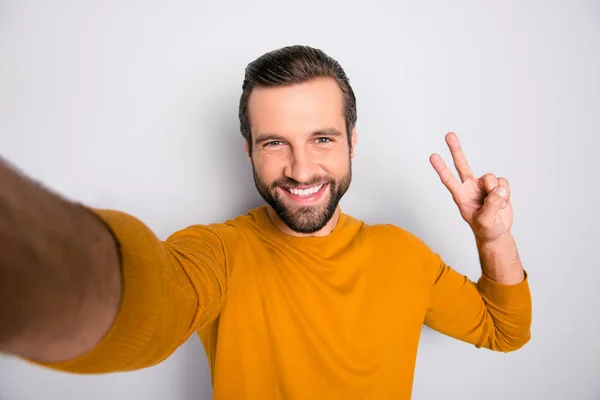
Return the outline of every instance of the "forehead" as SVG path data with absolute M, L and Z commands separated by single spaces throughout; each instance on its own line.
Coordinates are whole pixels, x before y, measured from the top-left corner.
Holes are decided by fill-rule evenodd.
M 324 128 L 336 128 L 341 131 L 345 131 L 345 123 L 343 107 L 343 94 L 336 81 L 330 78 L 323 78 L 299 84 L 277 87 L 258 87 L 253 90 L 249 98 L 248 111 L 253 136 L 266 133 L 283 135 L 288 134 L 306 134 Z

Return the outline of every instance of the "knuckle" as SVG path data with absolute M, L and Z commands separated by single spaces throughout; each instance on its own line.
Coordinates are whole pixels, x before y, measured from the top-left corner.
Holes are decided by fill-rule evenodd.
M 457 162 L 456 165 L 457 168 L 464 169 L 468 167 L 468 162 L 465 160 L 461 160 Z
M 447 183 L 451 182 L 453 177 L 452 174 L 447 171 L 441 175 L 441 179 L 443 183 L 447 184 Z
M 488 191 L 493 189 L 498 183 L 496 182 L 498 182 L 495 175 L 491 173 L 490 173 L 483 175 L 483 181 L 485 186 Z

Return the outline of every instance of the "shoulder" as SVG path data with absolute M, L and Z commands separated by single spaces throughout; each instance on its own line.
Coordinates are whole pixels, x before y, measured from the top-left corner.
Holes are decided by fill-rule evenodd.
M 224 222 L 191 225 L 174 233 L 168 237 L 167 242 L 172 243 L 179 243 L 192 241 L 197 243 L 200 240 L 214 244 L 219 244 L 223 247 L 236 248 L 242 237 L 255 235 L 259 235 L 261 230 L 259 225 L 264 224 L 264 207 L 250 210 L 247 214 L 238 216 L 227 220 Z
M 413 233 L 404 228 L 389 224 L 379 224 L 366 227 L 372 237 L 376 239 L 380 250 L 385 252 L 391 257 L 392 261 L 395 265 L 399 265 L 412 271 L 415 277 L 421 281 L 426 287 L 430 287 L 430 282 L 439 274 L 440 268 L 444 265 L 440 256 L 430 248 L 426 242 Z
M 234 220 L 229 220 L 223 223 L 196 224 L 188 226 L 171 234 L 166 240 L 167 244 L 188 247 L 210 247 L 219 248 L 233 253 L 236 249 L 239 235 L 238 231 L 238 227 Z
M 397 261 L 409 265 L 427 265 L 436 264 L 439 256 L 432 250 L 426 242 L 410 231 L 402 227 L 391 224 L 376 224 L 370 225 L 362 223 L 361 232 L 361 236 L 367 239 L 366 242 L 376 247 L 378 251 L 384 252 Z
M 418 251 L 424 251 L 429 249 L 425 242 L 411 232 L 404 228 L 391 224 L 376 224 L 370 225 L 363 223 L 362 228 L 363 234 L 381 241 L 395 245 L 404 248 L 409 248 Z

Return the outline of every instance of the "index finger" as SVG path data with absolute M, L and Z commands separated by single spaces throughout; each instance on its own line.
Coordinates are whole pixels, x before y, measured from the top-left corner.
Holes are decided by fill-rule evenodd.
M 468 178 L 474 176 L 474 175 L 468 163 L 457 136 L 454 132 L 449 132 L 445 138 L 452 155 L 453 162 L 461 180 L 463 182 Z
M 439 154 L 432 154 L 430 157 L 430 161 L 442 182 L 450 192 L 453 197 L 457 196 L 461 186 L 461 184 L 452 173 L 443 160 Z

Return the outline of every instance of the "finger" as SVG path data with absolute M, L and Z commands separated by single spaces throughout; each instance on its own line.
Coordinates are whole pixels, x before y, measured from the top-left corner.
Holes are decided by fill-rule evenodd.
M 460 178 L 463 183 L 467 178 L 474 176 L 473 173 L 468 163 L 465 155 L 463 151 L 458 138 L 454 132 L 451 132 L 446 135 L 445 139 L 448 146 L 451 152 L 455 168 L 458 172 Z
M 498 194 L 502 197 L 508 202 L 510 202 L 511 194 L 509 183 L 507 179 L 502 177 L 501 177 L 499 178 L 498 179 L 498 184 L 499 188 L 498 190 Z M 505 192 L 501 189 L 504 188 Z
M 439 154 L 432 154 L 430 157 L 430 161 L 433 167 L 437 173 L 440 179 L 453 196 L 460 190 L 461 184 L 452 173 L 443 160 Z
M 480 212 L 479 221 L 482 226 L 491 226 L 494 224 L 497 217 L 497 212 L 507 206 L 507 201 L 501 196 L 497 192 L 498 189 L 495 189 L 485 197 L 484 203 Z
M 481 177 L 480 180 L 482 182 L 485 189 L 486 193 L 489 193 L 498 186 L 498 180 L 495 174 L 489 173 Z

